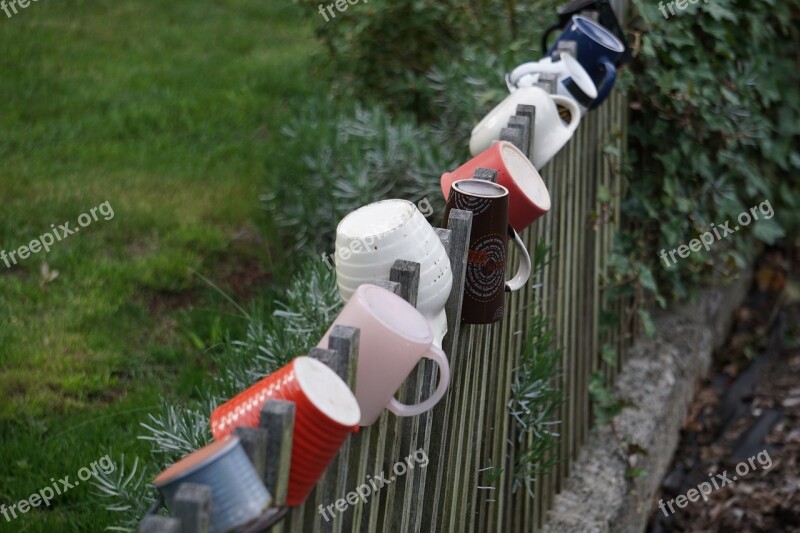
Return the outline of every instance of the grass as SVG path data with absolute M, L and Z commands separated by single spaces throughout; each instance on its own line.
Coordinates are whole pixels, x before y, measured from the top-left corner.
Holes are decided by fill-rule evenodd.
M 264 184 L 266 159 L 280 166 L 293 155 L 282 150 L 280 124 L 289 118 L 289 103 L 311 93 L 306 61 L 316 45 L 311 35 L 310 17 L 290 2 L 237 0 L 154 3 L 141 0 L 49 2 L 42 0 L 8 18 L 0 13 L 0 201 L 0 249 L 13 250 L 68 220 L 73 228 L 79 215 L 108 200 L 115 216 L 100 220 L 9 269 L 0 263 L 0 470 L 0 503 L 11 505 L 66 474 L 74 477 L 79 469 L 106 455 L 144 456 L 147 444 L 136 440 L 139 422 L 161 396 L 188 399 L 211 371 L 206 351 L 239 323 L 232 309 L 194 273 L 202 274 L 243 301 L 269 282 L 272 256 L 266 225 L 259 224 L 257 197 Z M 89 488 L 84 484 L 8 523 L 0 514 L 0 531 L 101 530 L 114 522 L 110 513 L 84 504 Z M 57 277 L 42 275 L 43 268 L 59 272 Z

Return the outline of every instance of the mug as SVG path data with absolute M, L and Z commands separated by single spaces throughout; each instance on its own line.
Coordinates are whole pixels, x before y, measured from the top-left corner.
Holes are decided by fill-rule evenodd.
M 336 325 L 360 328 L 360 334 L 355 396 L 361 411 L 361 426 L 373 425 L 385 407 L 398 416 L 414 416 L 431 409 L 441 400 L 448 388 L 450 373 L 447 357 L 441 349 L 433 344 L 433 335 L 427 322 L 421 313 L 401 297 L 383 288 L 367 283 L 358 287 L 341 312 L 317 346 L 326 349 L 330 334 Z M 439 366 L 439 383 L 432 397 L 418 404 L 409 406 L 401 403 L 393 397 L 422 358 L 432 359 Z
M 472 179 L 477 168 L 493 169 L 498 171 L 497 183 L 509 190 L 509 222 L 519 234 L 551 208 L 551 200 L 545 184 L 539 173 L 527 157 L 512 143 L 500 140 L 453 171 L 442 175 L 440 183 L 444 198 L 448 200 L 453 183 L 460 180 Z
M 300 356 L 218 407 L 211 414 L 211 430 L 215 439 L 224 439 L 238 426 L 259 427 L 261 409 L 269 398 L 295 402 L 295 415 L 288 489 L 286 501 L 288 506 L 298 506 L 304 502 L 350 433 L 357 431 L 361 414 L 356 399 L 347 384 L 330 368 L 318 360 L 304 356 Z
M 518 104 L 528 104 L 536 107 L 533 131 L 534 142 L 533 153 L 530 159 L 536 169 L 541 169 L 571 138 L 581 119 L 581 113 L 577 103 L 571 98 L 560 95 L 551 95 L 539 87 L 524 87 L 510 94 L 482 119 L 473 129 L 469 145 L 472 155 L 476 155 L 490 147 L 492 143 L 500 138 L 502 128 L 506 127 L 510 117 L 515 115 Z M 556 104 L 566 107 L 570 114 L 570 122 L 566 123 L 561 119 Z
M 420 263 L 420 279 L 416 306 L 429 323 L 434 335 L 434 344 L 439 348 L 447 331 L 447 321 L 444 308 L 452 288 L 453 278 L 449 258 L 443 244 L 432 227 L 414 204 L 405 200 L 391 199 L 377 202 L 364 206 L 352 212 L 342 219 L 337 227 L 336 240 L 336 266 L 337 286 L 343 299 L 346 303 L 360 285 L 378 280 L 389 280 L 391 268 L 396 260 L 401 259 Z
M 532 86 L 538 81 L 541 74 L 548 73 L 556 75 L 556 94 L 570 98 L 577 103 L 582 115 L 586 113 L 593 102 L 597 97 L 597 88 L 589 75 L 576 59 L 568 54 L 561 54 L 557 61 L 550 57 L 546 57 L 536 62 L 525 63 L 518 66 L 510 73 L 506 75 L 506 83 L 510 92 L 514 92 L 519 88 Z
M 469 324 L 489 324 L 502 320 L 504 313 L 505 293 L 517 290 L 523 287 L 529 278 L 531 270 L 531 261 L 527 250 L 515 230 L 508 222 L 509 192 L 504 186 L 485 180 L 468 179 L 453 182 L 444 217 L 447 222 L 451 208 L 471 211 L 473 215 L 464 285 L 464 297 L 462 307 L 462 321 Z M 505 269 L 507 253 L 507 239 L 511 237 L 520 254 L 521 262 L 517 272 L 511 280 L 505 282 Z
M 580 15 L 574 15 L 547 54 L 552 57 L 557 52 L 559 43 L 563 41 L 574 41 L 577 45 L 577 60 L 589 74 L 597 87 L 598 95 L 590 108 L 595 108 L 607 98 L 616 80 L 616 71 L 615 62 L 621 58 L 625 50 L 625 46 L 613 33 L 590 19 Z
M 175 498 L 182 483 L 195 483 L 209 486 L 212 490 L 209 533 L 225 533 L 257 518 L 269 507 L 272 498 L 257 474 L 238 437 L 232 436 L 212 443 L 190 454 L 164 470 L 155 478 L 154 483 L 170 509 L 174 509 Z
M 552 32 L 563 28 L 573 16 L 587 11 L 587 15 L 594 14 L 591 18 L 596 19 L 599 24 L 608 29 L 622 42 L 625 49 L 621 57 L 614 62 L 618 68 L 630 60 L 631 54 L 623 31 L 609 0 L 573 0 L 558 7 L 557 10 L 558 22 L 546 29 L 543 35 L 541 50 L 548 50 L 547 41 Z

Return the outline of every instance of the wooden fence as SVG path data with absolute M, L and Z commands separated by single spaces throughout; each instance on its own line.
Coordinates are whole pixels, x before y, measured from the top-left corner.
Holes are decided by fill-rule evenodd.
M 271 530 L 278 532 L 404 532 L 429 531 L 484 532 L 537 531 L 544 523 L 547 514 L 589 432 L 592 423 L 589 393 L 590 374 L 599 371 L 613 381 L 624 346 L 632 335 L 630 320 L 620 320 L 620 325 L 600 334 L 600 311 L 614 311 L 624 318 L 625 310 L 608 301 L 601 288 L 614 236 L 620 225 L 621 177 L 614 170 L 617 155 L 626 151 L 627 103 L 616 90 L 602 106 L 584 117 L 572 140 L 541 172 L 552 198 L 552 210 L 521 235 L 531 252 L 541 241 L 550 245 L 551 262 L 544 268 L 540 286 L 508 294 L 505 319 L 493 325 L 458 325 L 449 313 L 449 332 L 443 344 L 451 365 L 451 386 L 445 397 L 433 410 L 416 417 L 399 418 L 385 410 L 376 424 L 362 429 L 347 442 L 303 507 L 294 508 Z M 533 483 L 533 497 L 522 487 L 515 491 L 513 477 L 518 429 L 508 411 L 513 373 L 519 362 L 531 313 L 543 313 L 552 320 L 557 346 L 563 349 L 558 380 L 565 399 L 558 413 L 560 435 L 550 457 L 557 464 Z M 371 495 L 328 520 L 319 512 L 376 475 L 383 473 L 389 480 L 393 466 L 419 450 L 424 451 L 429 462 L 423 469 L 419 464 Z M 410 405 L 430 396 L 436 384 L 435 362 L 423 360 L 398 395 L 399 400 Z M 464 255 L 469 221 L 455 218 L 451 232 L 441 234 L 454 262 Z M 415 291 L 399 271 L 395 290 L 414 303 Z M 613 345 L 618 355 L 614 365 L 600 357 L 602 344 Z M 463 281 L 463 269 L 454 268 L 454 294 Z M 596 199 L 601 186 L 610 192 L 610 201 L 601 203 Z M 511 265 L 516 265 L 516 251 L 509 247 Z
M 271 529 L 277 532 L 383 532 L 454 531 L 458 532 L 535 531 L 540 528 L 591 426 L 589 387 L 591 373 L 600 372 L 612 381 L 621 361 L 611 364 L 600 356 L 602 344 L 613 346 L 619 355 L 632 335 L 630 320 L 622 319 L 617 327 L 601 333 L 599 318 L 603 310 L 626 316 L 619 302 L 608 302 L 601 288 L 614 235 L 619 227 L 620 176 L 613 170 L 615 157 L 626 149 L 626 101 L 616 93 L 601 107 L 585 117 L 571 142 L 542 172 L 552 199 L 552 210 L 521 235 L 529 250 L 535 250 L 539 241 L 549 244 L 552 259 L 542 272 L 541 286 L 508 294 L 505 319 L 493 325 L 459 325 L 455 309 L 459 308 L 470 217 L 455 209 L 448 232 L 440 232 L 454 266 L 454 288 L 448 306 L 449 331 L 443 347 L 450 359 L 451 389 L 433 410 L 416 417 L 400 418 L 384 410 L 378 422 L 350 437 L 305 504 L 292 510 Z M 508 412 L 513 374 L 519 363 L 532 313 L 541 313 L 552 319 L 557 347 L 563 349 L 558 378 L 565 398 L 558 413 L 560 437 L 545 461 L 554 460 L 556 465 L 535 479 L 532 497 L 524 487 L 514 490 L 514 468 L 518 427 Z M 279 480 L 276 472 L 288 463 L 287 431 L 278 431 L 268 456 L 257 468 L 273 480 L 267 483 L 279 505 L 285 492 L 287 469 Z M 436 364 L 424 359 L 397 395 L 401 402 L 412 404 L 430 396 L 436 386 Z M 332 518 L 319 512 L 380 473 L 393 481 Z M 200 523 L 208 495 L 195 486 L 188 488 L 179 513 L 183 522 Z M 417 298 L 413 268 L 394 268 L 393 284 L 386 284 L 414 304 Z M 394 477 L 391 467 L 421 449 L 429 461 Z M 141 531 L 181 531 L 178 520 L 149 518 L 142 523 Z M 345 359 L 357 357 L 357 341 L 339 347 L 339 355 Z M 596 199 L 601 186 L 610 192 L 610 201 L 602 203 Z M 309 355 L 331 360 L 331 352 L 319 350 Z M 351 383 L 353 368 L 337 369 Z M 247 431 L 238 432 L 252 456 Z M 516 251 L 511 247 L 509 264 L 516 264 Z M 270 446 L 264 438 L 252 435 L 263 446 Z M 206 494 L 205 500 L 191 500 L 196 494 Z M 509 138 L 522 146 L 522 136 Z M 264 416 L 280 417 L 280 413 L 268 413 Z
M 600 336 L 600 309 L 624 313 L 605 300 L 600 284 L 618 224 L 622 182 L 613 169 L 614 159 L 603 150 L 614 145 L 621 153 L 625 149 L 626 102 L 623 96 L 614 93 L 602 107 L 586 116 L 567 147 L 541 172 L 552 197 L 552 210 L 521 235 L 529 250 L 535 250 L 539 241 L 550 245 L 552 261 L 543 271 L 542 287 L 510 293 L 505 319 L 493 325 L 461 325 L 456 339 L 449 333 L 444 347 L 451 364 L 451 387 L 443 400 L 430 412 L 417 417 L 399 418 L 385 410 L 377 423 L 356 433 L 302 508 L 293 509 L 273 530 L 279 532 L 324 531 L 341 532 L 488 531 L 535 531 L 540 528 L 591 426 L 589 378 L 596 370 L 613 379 L 618 365 L 609 365 L 599 356 L 602 343 L 621 349 L 631 333 L 624 324 Z M 558 415 L 561 422 L 557 447 L 553 451 L 558 464 L 535 482 L 533 499 L 524 488 L 512 491 L 517 429 L 509 413 L 512 373 L 518 366 L 528 323 L 533 312 L 544 313 L 553 320 L 557 346 L 564 349 L 559 373 L 565 400 Z M 430 460 L 425 468 L 416 467 L 359 503 L 327 522 L 318 511 L 365 483 L 367 475 L 385 474 L 388 480 L 393 466 L 421 448 Z M 435 384 L 435 363 L 423 360 L 397 397 L 405 403 L 415 403 L 431 395 Z M 603 205 L 596 200 L 600 185 L 611 191 L 611 201 Z M 513 252 L 509 264 L 517 264 Z

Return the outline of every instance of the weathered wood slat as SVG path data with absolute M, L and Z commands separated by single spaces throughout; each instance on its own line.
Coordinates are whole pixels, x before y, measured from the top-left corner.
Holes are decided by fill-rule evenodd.
M 153 516 L 146 516 L 139 525 L 138 532 L 141 533 L 181 533 L 181 523 L 179 519 L 171 517 Z
M 174 501 L 174 508 L 171 510 L 173 515 L 180 520 L 182 531 L 196 533 L 208 533 L 210 522 L 210 509 L 212 497 L 212 490 L 210 486 L 190 483 L 183 483 L 179 488 Z
M 295 413 L 295 406 L 293 402 L 278 400 L 267 400 L 262 408 L 260 415 L 260 426 L 267 431 L 266 456 L 267 458 L 264 477 L 265 486 L 273 498 L 272 504 L 277 507 L 285 506 L 288 487 L 289 472 L 292 450 L 292 441 Z

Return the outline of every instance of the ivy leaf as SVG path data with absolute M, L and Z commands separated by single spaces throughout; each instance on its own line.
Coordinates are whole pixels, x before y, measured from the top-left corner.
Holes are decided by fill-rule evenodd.
M 651 269 L 645 265 L 641 263 L 637 265 L 639 273 L 639 281 L 644 288 L 650 291 L 655 294 L 659 292 Z
M 741 101 L 738 96 L 735 92 L 721 85 L 720 89 L 721 93 L 726 100 L 733 104 L 737 106 L 741 105 Z
M 605 362 L 609 365 L 616 365 L 617 353 L 613 346 L 607 344 L 603 344 L 601 351 L 601 356 L 604 362 Z
M 759 220 L 753 227 L 753 235 L 761 241 L 771 246 L 778 239 L 785 235 L 785 231 L 773 218 L 768 220 Z
M 637 267 L 639 272 L 639 281 L 642 285 L 642 287 L 650 291 L 653 295 L 656 301 L 660 307 L 665 308 L 666 306 L 666 300 L 662 297 L 658 288 L 653 274 L 650 268 L 643 264 L 639 263 Z
M 648 475 L 647 471 L 641 468 L 637 467 L 631 467 L 625 470 L 625 477 L 628 479 L 635 479 L 644 477 Z
M 738 19 L 733 11 L 732 11 L 719 4 L 721 2 L 711 1 L 706 5 L 708 13 L 717 21 L 720 21 L 726 19 L 734 23 L 738 23 Z
M 611 198 L 611 194 L 609 188 L 601 184 L 598 187 L 597 194 L 596 198 L 599 203 L 606 203 L 610 202 Z
M 676 200 L 676 204 L 679 211 L 683 213 L 689 213 L 692 207 L 692 203 L 686 198 L 682 197 L 678 197 Z
M 642 308 L 637 309 L 637 314 L 641 321 L 645 333 L 648 337 L 652 337 L 655 335 L 656 329 L 651 316 L 649 312 Z

